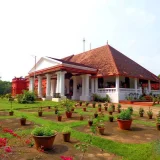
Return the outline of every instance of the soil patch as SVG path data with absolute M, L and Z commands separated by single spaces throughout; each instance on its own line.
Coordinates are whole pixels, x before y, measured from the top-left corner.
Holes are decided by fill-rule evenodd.
M 31 148 L 25 147 L 14 147 L 13 152 L 14 153 L 10 155 L 10 158 L 13 160 L 45 160 L 43 159 L 50 160 L 60 160 L 60 156 L 70 156 L 74 158 L 75 159 L 80 159 L 80 158 L 82 155 L 81 151 L 77 150 L 76 149 L 74 146 L 78 141 L 75 140 L 71 138 L 71 142 L 63 142 L 62 136 L 61 134 L 57 134 L 52 150 L 43 152 L 40 152 L 35 149 L 35 147 Z M 118 157 L 116 155 L 105 152 L 95 147 L 89 147 L 89 149 L 85 156 L 84 160 L 113 160 L 120 159 L 120 157 L 116 158 Z M 22 151 L 21 152 L 21 154 L 19 154 L 18 150 Z
M 119 129 L 118 125 L 116 121 L 112 122 L 105 122 L 105 131 L 104 135 L 97 135 L 103 138 L 107 139 L 124 143 L 144 143 L 153 141 L 159 139 L 160 133 L 156 128 L 157 127 L 150 127 L 143 125 L 138 124 L 134 124 L 134 120 L 132 124 L 131 130 L 123 130 Z M 87 133 L 91 133 L 90 127 L 87 125 L 83 126 L 75 127 L 75 129 L 81 132 Z

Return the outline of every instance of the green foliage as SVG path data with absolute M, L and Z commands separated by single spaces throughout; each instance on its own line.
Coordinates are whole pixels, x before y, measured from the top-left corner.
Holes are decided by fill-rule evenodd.
M 98 105 L 98 108 L 101 108 L 102 106 L 102 104 L 100 102 Z
M 160 117 L 157 117 L 156 119 L 156 123 L 160 124 Z
M 119 110 L 121 108 L 121 104 L 119 103 L 117 107 Z
M 127 108 L 132 115 L 133 112 L 133 106 L 132 108 L 131 106 Z
M 32 135 L 37 136 L 53 136 L 55 133 L 56 132 L 52 130 L 48 127 L 43 127 L 45 126 L 41 127 L 37 127 L 33 129 L 32 134 Z
M 89 104 L 89 102 L 88 102 L 85 103 L 87 107 Z
M 42 107 L 38 107 L 38 112 L 43 112 L 43 111 Z
M 57 115 L 58 117 L 62 115 L 63 114 L 59 111 L 58 110 Z
M 1 97 L 5 97 L 5 95 L 9 93 L 10 95 L 11 91 L 11 82 L 5 81 L 0 80 L 0 95 L 4 95 Z
M 113 110 L 114 112 L 115 110 L 115 106 L 112 102 L 110 106 Z
M 113 107 L 109 106 L 108 111 L 109 112 L 113 112 Z
M 68 99 L 65 99 L 60 102 L 61 106 L 65 107 L 67 112 L 70 112 L 75 103 L 75 102 Z
M 109 96 L 110 95 L 106 95 L 106 97 L 101 97 L 101 96 L 97 94 L 93 94 L 92 96 L 94 101 L 99 102 L 111 102 L 111 100 Z
M 150 116 L 154 115 L 153 114 L 152 109 L 151 110 L 149 106 L 149 110 L 147 111 L 147 115 Z
M 27 119 L 27 116 L 23 114 L 22 113 L 21 118 Z
M 141 106 L 139 109 L 139 114 L 143 114 L 144 112 L 144 110 Z
M 131 118 L 131 112 L 127 109 L 128 110 L 124 110 L 118 115 L 118 119 L 125 120 L 130 120 Z
M 62 131 L 64 133 L 71 133 L 72 129 L 68 126 L 65 126 Z
M 16 97 L 18 101 L 18 103 L 27 104 L 27 103 L 31 104 L 34 103 L 34 102 L 36 99 L 35 93 L 34 92 L 30 92 L 30 91 L 25 90 L 24 89 L 23 94 L 20 94 L 16 96 Z

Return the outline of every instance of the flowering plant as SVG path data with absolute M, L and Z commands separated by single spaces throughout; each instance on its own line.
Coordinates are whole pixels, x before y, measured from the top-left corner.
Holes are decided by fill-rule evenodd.
M 71 157 L 60 156 L 62 157 L 59 157 L 63 160 L 73 160 L 73 158 Z

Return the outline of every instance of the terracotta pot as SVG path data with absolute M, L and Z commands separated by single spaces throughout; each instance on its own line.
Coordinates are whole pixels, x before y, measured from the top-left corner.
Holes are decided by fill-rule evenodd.
M 101 112 L 101 108 L 98 108 L 98 111 Z
M 26 125 L 26 118 L 21 118 L 20 120 L 20 124 L 23 126 Z
M 157 130 L 160 130 L 160 123 L 158 123 L 156 124 Z
M 42 112 L 38 112 L 38 116 L 41 117 L 42 117 Z
M 95 107 L 95 105 L 91 105 L 93 106 L 94 109 Z
M 62 116 L 57 116 L 57 120 L 60 121 L 62 120 Z
M 120 111 L 122 110 L 118 109 L 118 113 L 122 112 Z
M 98 116 L 98 114 L 96 112 L 94 115 L 94 118 L 97 118 Z
M 82 106 L 82 103 L 78 104 L 81 106 Z
M 143 117 L 143 113 L 138 114 L 141 116 L 139 117 Z
M 52 136 L 33 136 L 35 142 L 36 148 L 37 150 L 42 148 L 42 149 L 47 150 L 48 150 L 52 149 L 54 140 L 56 135 L 56 134 Z M 43 145 L 43 148 L 42 147 Z
M 113 122 L 114 117 L 109 117 L 109 121 L 112 122 Z
M 88 125 L 91 126 L 93 125 L 93 121 L 88 121 Z
M 132 120 L 125 120 L 117 119 L 119 128 L 123 130 L 129 130 L 131 126 L 132 122 Z
M 83 111 L 86 111 L 86 108 L 83 108 Z
M 148 118 L 151 119 L 152 119 L 152 115 L 148 115 Z
M 103 127 L 97 127 L 98 129 L 99 134 L 103 135 L 104 133 L 105 128 Z
M 104 107 L 105 111 L 107 111 L 108 107 Z
M 51 109 L 50 105 L 49 107 L 48 105 L 48 109 Z
M 9 111 L 9 115 L 12 116 L 13 116 L 13 112 L 14 113 L 12 110 L 10 113 Z
M 71 118 L 72 116 L 72 112 L 66 112 L 66 116 L 67 118 Z
M 113 112 L 109 112 L 109 115 L 112 115 Z
M 80 116 L 80 120 L 82 121 L 83 120 L 83 116 Z
M 64 142 L 70 142 L 70 133 L 63 133 L 63 138 Z

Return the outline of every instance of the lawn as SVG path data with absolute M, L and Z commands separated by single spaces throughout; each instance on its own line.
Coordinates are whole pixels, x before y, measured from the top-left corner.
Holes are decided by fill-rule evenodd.
M 104 135 L 100 135 L 97 133 L 93 135 L 89 126 L 88 125 L 88 118 L 95 113 L 96 108 L 92 108 L 91 104 L 87 108 L 87 112 L 82 112 L 82 107 L 77 106 L 72 114 L 72 118 L 68 119 L 66 117 L 64 108 L 61 107 L 59 108 L 62 114 L 62 121 L 60 122 L 57 121 L 57 117 L 54 112 L 54 107 L 58 104 L 50 101 L 44 102 L 39 101 L 33 104 L 19 104 L 15 102 L 13 104 L 14 112 L 14 116 L 8 116 L 8 111 L 6 111 L 10 109 L 10 103 L 6 100 L 0 100 L 0 122 L 3 127 L 7 127 L 13 130 L 24 139 L 29 138 L 33 138 L 30 136 L 32 131 L 35 126 L 39 126 L 43 125 L 48 126 L 52 129 L 57 131 L 58 133 L 55 140 L 54 147 L 55 147 L 53 152 L 40 153 L 40 157 L 36 158 L 43 159 L 45 158 L 50 159 L 54 159 L 59 160 L 61 155 L 69 156 L 69 155 L 74 157 L 74 159 L 80 159 L 82 152 L 75 149 L 74 145 L 78 142 L 79 143 L 87 143 L 88 139 L 92 136 L 92 143 L 88 150 L 86 154 L 85 159 L 89 160 L 98 158 L 99 160 L 112 159 L 137 160 L 137 159 L 146 160 L 156 160 L 160 159 L 158 152 L 159 140 L 158 142 L 159 135 L 159 131 L 156 130 L 155 123 L 155 119 L 149 120 L 146 115 L 140 118 L 137 112 L 134 110 L 132 129 L 129 131 L 124 131 L 119 129 L 117 125 L 116 118 L 118 114 L 117 111 L 113 113 L 114 118 L 114 122 L 109 122 L 108 119 L 109 115 L 108 112 L 103 110 L 104 117 L 106 129 Z M 13 149 L 21 150 L 26 154 L 19 155 L 15 150 L 14 155 L 10 155 L 12 159 L 23 158 L 31 157 L 35 158 L 38 152 L 35 148 L 36 147 L 30 148 L 20 144 Z M 61 132 L 65 126 L 69 126 L 72 128 L 71 137 L 71 143 L 63 142 Z M 23 113 L 23 115 L 27 116 L 27 126 L 20 126 L 19 119 Z M 11 135 L 0 132 L 0 137 L 6 137 L 10 139 L 10 143 L 13 144 L 16 139 Z M 43 116 L 39 117 L 37 113 L 37 107 L 41 106 L 43 107 Z M 83 113 L 84 117 L 83 121 L 79 120 L 80 113 Z M 51 109 L 47 109 L 48 104 L 52 106 Z M 20 149 L 20 146 L 25 148 L 24 149 Z M 96 121 L 95 117 L 93 121 Z

